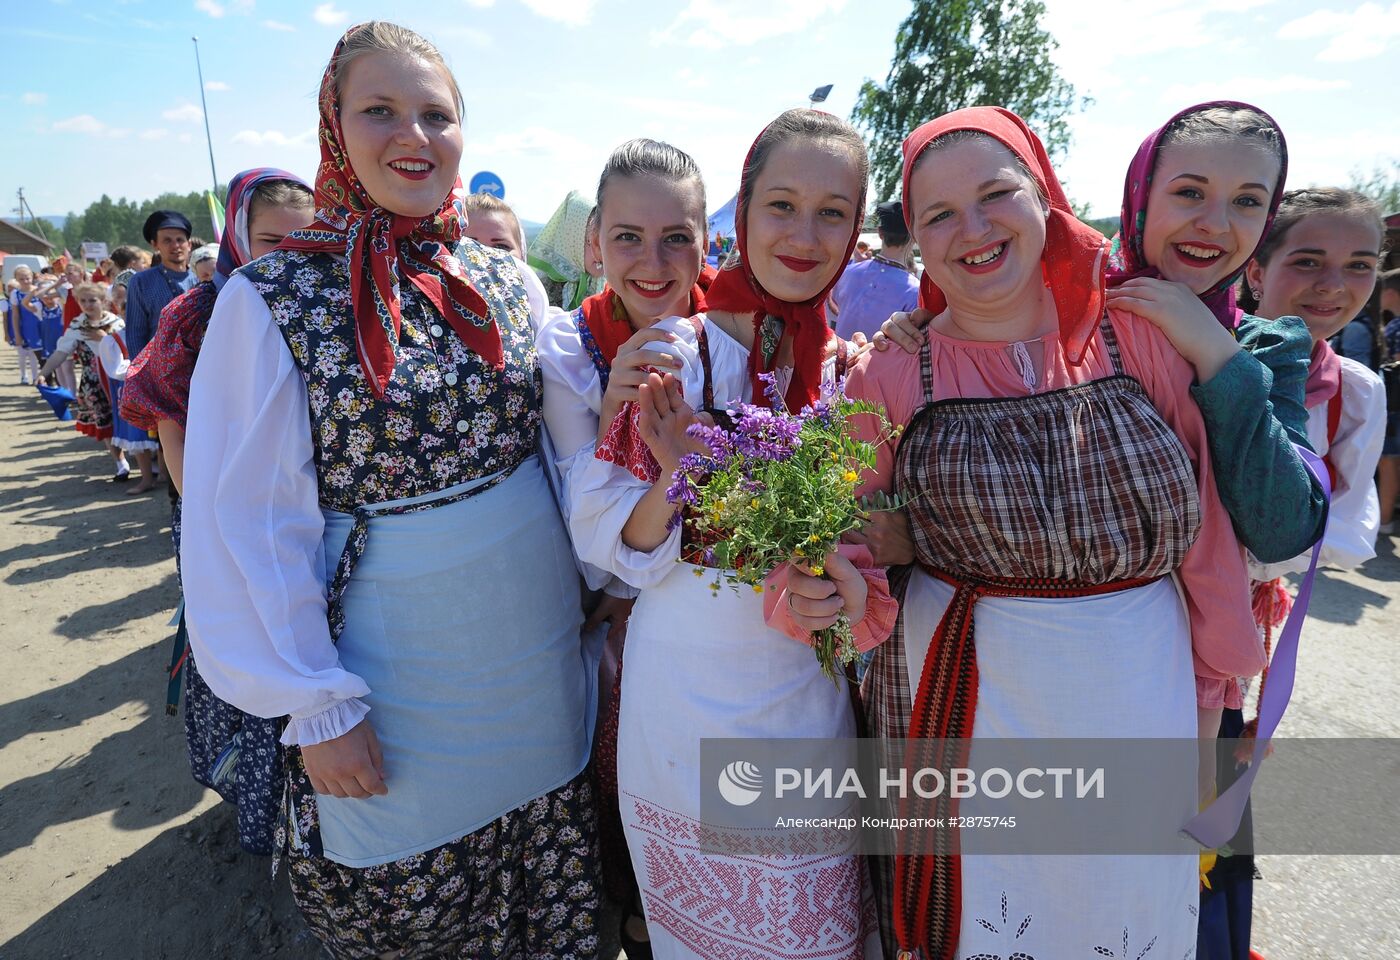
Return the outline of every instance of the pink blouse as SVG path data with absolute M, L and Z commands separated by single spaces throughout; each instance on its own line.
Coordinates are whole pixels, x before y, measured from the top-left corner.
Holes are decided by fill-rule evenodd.
M 1126 373 L 1138 379 L 1164 421 L 1182 441 L 1194 470 L 1200 494 L 1201 528 L 1177 573 L 1188 609 L 1199 706 L 1209 708 L 1241 705 L 1237 678 L 1255 675 L 1264 667 L 1266 657 L 1252 617 L 1245 555 L 1218 494 L 1210 463 L 1204 419 L 1189 392 L 1195 371 L 1153 324 L 1135 315 L 1112 311 L 1110 316 Z M 1114 371 L 1100 333 L 1094 337 L 1080 366 L 1070 366 L 1059 348 L 1058 330 L 1023 344 L 962 340 L 942 334 L 929 327 L 927 333 L 931 348 L 932 376 L 935 399 L 1027 396 L 1113 375 Z M 893 348 L 867 354 L 851 369 L 847 384 L 848 396 L 883 405 L 892 423 L 907 424 L 923 402 L 919 357 Z M 894 444 L 878 446 L 875 471 L 864 476 L 858 494 L 892 490 Z M 860 417 L 856 431 L 866 440 L 874 440 L 874 418 Z M 1035 377 L 1027 362 L 1038 352 L 1044 355 L 1038 384 L 1027 386 Z

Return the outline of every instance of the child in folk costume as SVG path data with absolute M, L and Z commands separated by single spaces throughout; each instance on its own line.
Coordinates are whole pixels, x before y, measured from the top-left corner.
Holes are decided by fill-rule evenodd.
M 40 365 L 39 354 L 42 348 L 41 318 L 43 306 L 32 296 L 39 291 L 31 269 L 22 265 L 15 272 L 16 289 L 9 293 L 6 314 L 6 338 L 15 348 L 20 370 L 20 384 L 25 385 L 38 382 Z
M 694 159 L 668 144 L 639 138 L 619 146 L 608 159 L 598 183 L 596 215 L 586 241 L 608 285 L 571 313 L 553 308 L 536 341 L 546 390 L 544 412 L 564 516 L 572 519 L 580 486 L 576 479 L 591 469 L 601 421 L 609 427 L 623 404 L 637 399 L 638 387 L 652 367 L 671 370 L 677 359 L 650 347 L 676 338 L 656 325 L 668 318 L 692 316 L 704 309 L 703 292 L 714 272 L 704 270 L 703 248 L 706 226 L 704 185 Z M 584 574 L 589 587 L 603 592 L 589 622 L 611 621 L 600 676 L 601 721 L 593 764 L 600 788 L 600 833 L 605 881 L 613 897 L 629 907 L 622 924 L 622 942 L 629 956 L 645 956 L 646 928 L 617 808 L 617 749 L 618 701 L 626 624 L 637 590 L 617 574 L 585 563 Z M 611 538 L 605 549 L 614 548 L 618 531 L 585 519 L 570 528 L 575 539 L 590 545 L 598 538 Z M 501 222 L 495 232 L 505 234 L 510 226 Z
M 141 483 L 128 490 L 128 495 L 137 495 L 154 487 L 154 455 L 159 445 L 146 431 L 131 424 L 120 413 L 122 391 L 129 362 L 129 355 L 124 336 L 124 321 L 105 311 L 106 293 L 98 284 L 82 283 L 75 288 L 74 295 L 83 311 L 80 319 L 86 320 L 83 336 L 89 341 L 90 348 L 96 356 L 102 379 L 107 391 L 112 415 L 112 445 L 124 455 L 135 454 L 142 469 Z M 116 319 L 115 323 L 93 324 L 94 312 Z
M 760 375 L 773 375 L 788 408 L 796 410 L 817 398 L 832 335 L 822 305 L 850 256 L 861 225 L 868 164 L 864 144 L 847 123 L 816 111 L 792 109 L 762 131 L 745 162 L 737 209 L 737 250 L 705 293 L 705 311 L 689 320 L 666 318 L 630 337 L 608 334 L 619 346 L 598 426 L 594 456 L 579 463 L 570 481 L 570 523 L 580 558 L 641 588 L 629 622 L 619 717 L 618 782 L 622 819 L 645 912 L 653 956 L 670 959 L 730 955 L 756 958 L 878 956 L 878 942 L 861 859 L 844 848 L 805 855 L 729 856 L 709 851 L 701 838 L 714 828 L 700 819 L 700 738 L 735 736 L 836 738 L 854 736 L 855 724 L 844 677 L 835 685 L 824 675 L 809 648 L 764 623 L 764 597 L 724 591 L 713 597 L 704 585 L 716 578 L 699 545 L 689 543 L 665 496 L 680 456 L 694 444 L 684 434 L 698 410 L 717 411 L 738 400 L 767 405 Z M 617 280 L 682 301 L 703 237 L 699 209 L 683 203 L 673 216 L 677 263 L 658 251 L 618 272 Z M 881 574 L 869 583 L 846 555 L 831 554 L 826 565 L 862 648 L 886 636 L 894 611 Z M 605 215 L 600 243 L 657 250 L 667 231 L 642 238 Z M 732 899 L 687 895 L 686 889 L 717 890 L 727 876 L 742 878 Z M 820 580 L 825 600 L 834 584 Z M 619 414 L 612 405 L 634 397 Z
M 140 429 L 159 434 L 172 485 L 183 494 L 185 434 L 190 382 L 219 291 L 237 269 L 273 250 L 286 234 L 312 220 L 311 189 L 293 174 L 271 168 L 258 168 L 236 174 L 229 179 L 225 227 L 213 281 L 197 285 L 163 308 L 155 337 L 123 373 L 122 417 Z M 195 780 L 213 789 L 238 808 L 239 844 L 250 853 L 269 855 L 274 852 L 274 834 L 285 775 L 280 718 L 268 719 L 247 714 L 212 694 L 191 656 L 184 663 L 186 689 L 184 719 L 190 766 Z M 172 537 L 178 560 L 182 528 L 182 500 L 177 496 L 172 507 Z
M 104 444 L 112 456 L 115 464 L 114 482 L 126 482 L 130 471 L 124 449 L 113 443 L 114 423 L 111 384 L 97 353 L 100 342 L 110 336 L 119 336 L 122 320 L 104 309 L 105 296 L 100 286 L 88 283 L 79 286 L 78 294 L 83 310 L 56 343 L 55 349 L 40 371 L 40 377 L 47 376 L 70 358 L 77 360 L 81 369 L 73 406 L 76 430 Z
M 917 357 L 895 350 L 872 354 L 854 367 L 847 392 L 887 406 L 892 422 L 908 424 L 896 452 L 881 448 L 865 487 L 907 495 L 917 563 L 902 599 L 899 629 L 875 654 L 862 687 L 872 737 L 971 738 L 974 769 L 978 738 L 1213 737 L 1220 705 L 1236 680 L 1262 668 L 1263 648 L 1251 630 L 1243 553 L 1217 492 L 1204 421 L 1190 393 L 1193 380 L 1208 381 L 1233 359 L 1233 351 L 1177 350 L 1156 323 L 1104 305 L 1104 238 L 1075 218 L 1038 139 L 1017 116 L 999 108 L 979 107 L 948 114 L 917 129 L 904 143 L 904 207 L 925 262 L 920 305 L 932 313 Z M 905 856 L 883 882 L 887 953 L 921 950 L 924 957 L 1118 955 L 1121 949 L 1185 956 L 1196 940 L 1197 856 L 1009 857 Z M 1197 811 L 1197 784 L 1189 781 L 1168 798 L 1183 825 Z M 1152 313 L 1163 324 L 1202 305 L 1189 293 Z
M 593 958 L 598 953 L 595 817 L 587 762 L 596 665 L 580 649 L 581 601 L 568 538 L 535 451 L 541 413 L 530 303 L 513 257 L 461 239 L 462 96 L 436 47 L 403 26 L 377 21 L 352 27 L 339 41 L 322 77 L 315 221 L 234 275 L 220 293 L 201 351 L 219 362 L 199 364 L 191 385 L 185 457 L 183 568 L 192 649 L 214 694 L 258 717 L 287 716 L 288 807 L 279 821 L 294 894 L 311 928 L 336 957 L 432 956 Z

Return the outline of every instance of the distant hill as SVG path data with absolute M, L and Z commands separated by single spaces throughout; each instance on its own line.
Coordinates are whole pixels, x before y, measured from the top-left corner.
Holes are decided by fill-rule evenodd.
M 61 230 L 65 227 L 67 220 L 67 215 L 41 215 L 40 218 L 53 224 L 57 229 Z

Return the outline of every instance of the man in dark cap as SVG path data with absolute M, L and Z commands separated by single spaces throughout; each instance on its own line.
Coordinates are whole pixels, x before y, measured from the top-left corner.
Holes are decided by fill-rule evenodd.
M 848 341 L 857 331 L 872 336 L 892 313 L 912 311 L 918 304 L 918 280 L 910 271 L 910 238 L 900 202 L 892 201 L 876 206 L 877 226 L 882 246 L 879 253 L 866 260 L 853 263 L 847 268 L 829 297 L 829 313 L 833 316 L 837 334 Z
M 148 217 L 143 226 L 143 237 L 160 256 L 160 264 L 137 273 L 128 280 L 124 336 L 129 356 L 134 358 L 155 335 L 161 312 L 168 303 L 193 287 L 197 281 L 195 276 L 189 269 L 191 224 L 187 217 L 177 211 L 157 210 Z M 142 467 L 141 483 L 127 492 L 137 495 L 152 488 L 156 480 L 150 467 L 151 453 L 146 450 L 137 451 L 137 457 Z

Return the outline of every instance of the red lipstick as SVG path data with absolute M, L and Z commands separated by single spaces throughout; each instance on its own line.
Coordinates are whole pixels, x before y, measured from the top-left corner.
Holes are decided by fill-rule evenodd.
M 788 256 L 780 256 L 775 257 L 781 262 L 790 269 L 794 271 L 803 273 L 811 271 L 820 265 L 820 261 Z
M 426 180 L 432 173 L 435 167 L 432 162 L 420 157 L 402 157 L 389 161 L 389 168 L 406 179 L 413 181 L 419 181 Z M 426 169 L 416 170 L 406 170 L 394 164 L 409 164 L 426 165 Z

